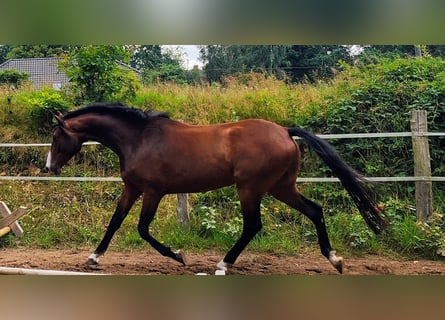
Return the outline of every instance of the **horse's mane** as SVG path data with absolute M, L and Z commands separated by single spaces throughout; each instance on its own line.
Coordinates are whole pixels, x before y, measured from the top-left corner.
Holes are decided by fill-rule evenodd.
M 141 121 L 145 122 L 153 118 L 169 118 L 168 113 L 164 112 L 159 112 L 151 110 L 147 110 L 145 111 L 138 109 L 126 106 L 120 103 L 95 103 L 65 114 L 63 118 L 66 119 L 74 118 L 81 115 L 93 113 L 101 115 L 108 115 L 135 122 L 135 121 L 139 122 Z

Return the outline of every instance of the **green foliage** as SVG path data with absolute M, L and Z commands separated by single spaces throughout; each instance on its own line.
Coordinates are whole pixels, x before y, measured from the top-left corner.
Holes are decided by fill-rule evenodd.
M 28 107 L 29 113 L 29 118 L 31 121 L 32 128 L 42 134 L 50 132 L 52 128 L 54 115 L 63 114 L 68 110 L 68 104 L 60 92 L 50 88 L 45 88 L 39 91 L 30 92 L 29 94 L 22 97 L 24 105 Z
M 185 80 L 188 84 L 193 85 L 201 85 L 201 87 L 204 83 L 204 76 L 202 71 L 198 68 L 193 68 L 193 69 L 185 71 Z
M 186 84 L 185 72 L 183 68 L 178 64 L 164 64 L 155 69 L 144 69 L 143 74 L 143 79 L 144 83 L 150 84 L 154 84 L 157 82 L 174 82 L 180 84 Z
M 139 70 L 155 70 L 164 65 L 169 65 L 174 64 L 179 65 L 179 61 L 175 59 L 169 54 L 163 52 L 160 45 L 137 45 L 135 46 L 130 46 L 126 49 L 131 51 L 130 65 L 135 68 Z
M 376 244 L 377 238 L 364 222 L 362 218 L 359 214 L 347 214 L 339 212 L 334 215 L 329 216 L 327 220 L 327 227 L 331 230 L 331 235 L 334 245 L 345 246 L 344 250 L 356 253 L 376 253 L 378 247 Z
M 383 58 L 390 59 L 394 59 L 411 57 L 415 55 L 415 49 L 414 45 L 375 45 L 371 46 L 364 46 L 362 53 L 358 57 L 359 62 L 364 64 L 377 63 Z
M 416 222 L 415 208 L 405 201 L 393 198 L 381 203 L 385 209 L 385 213 L 390 220 L 391 226 L 386 232 L 382 240 L 393 250 L 406 256 L 414 257 L 419 256 L 426 257 L 445 256 L 445 222 L 441 214 L 434 213 L 428 223 L 420 222 Z
M 227 77 L 239 73 L 246 73 L 250 72 L 265 73 L 269 75 L 274 75 L 279 79 L 289 78 L 292 82 L 297 82 L 308 79 L 312 81 L 329 78 L 333 76 L 340 60 L 351 62 L 351 57 L 346 46 L 315 46 L 259 45 L 232 45 L 228 46 L 216 45 L 201 46 L 201 57 L 205 63 L 203 70 L 209 83 L 217 82 L 224 83 Z
M 425 58 L 423 59 L 409 59 L 381 60 L 379 64 L 374 64 L 346 69 L 337 81 L 343 81 L 349 85 L 345 95 L 327 97 L 326 103 L 327 109 L 325 114 L 317 118 L 307 119 L 305 126 L 316 132 L 329 133 L 378 132 L 404 132 L 410 130 L 409 119 L 409 111 L 416 109 L 423 109 L 428 111 L 429 131 L 443 132 L 445 128 L 445 64 L 441 58 Z M 361 172 L 371 173 L 382 176 L 389 175 L 412 175 L 413 166 L 411 152 L 411 139 L 360 139 L 354 140 L 343 140 L 335 145 L 341 154 L 345 155 L 345 159 Z M 444 171 L 445 143 L 444 139 L 431 139 L 432 168 L 435 174 Z
M 11 49 L 11 46 L 7 45 L 0 45 L 0 64 L 1 64 L 7 60 L 6 56 Z
M 6 55 L 6 59 L 32 58 L 40 58 L 60 56 L 73 48 L 73 46 L 46 45 L 18 45 L 16 46 L 9 46 L 8 51 Z
M 416 249 L 425 254 L 429 256 L 435 257 L 436 255 L 441 257 L 445 257 L 445 222 L 442 214 L 434 214 L 429 222 L 418 223 L 417 226 L 420 230 L 420 236 L 415 236 L 415 238 L 418 242 Z
M 202 228 L 201 234 L 205 237 L 206 237 L 212 234 L 217 228 L 217 221 L 218 215 L 216 210 L 214 207 L 210 207 L 203 205 L 194 210 L 193 214 L 197 214 L 199 217 L 200 224 Z
M 138 87 L 138 78 L 126 75 L 133 71 L 126 70 L 118 64 L 118 61 L 128 62 L 129 56 L 122 46 L 94 46 L 90 45 L 79 48 L 71 53 L 70 55 L 61 65 L 69 77 L 75 99 L 75 104 L 83 104 L 98 101 L 113 101 L 119 99 L 124 95 L 126 99 L 132 98 Z M 125 90 L 124 94 L 121 90 Z
M 133 100 L 137 94 L 141 87 L 141 81 L 138 75 L 134 72 L 123 67 L 116 70 L 116 74 L 117 78 L 121 81 L 123 85 L 119 91 L 115 92 L 111 95 L 110 99 L 113 100 L 119 101 L 123 103 Z
M 286 46 L 268 45 L 270 46 L 260 45 L 232 45 L 228 46 L 218 45 L 209 45 L 207 46 L 202 46 L 200 52 L 205 65 L 203 69 L 207 79 L 210 83 L 217 82 L 224 83 L 227 76 L 242 73 L 252 72 L 273 74 L 279 78 L 283 78 L 286 74 L 281 67 L 287 67 L 286 55 L 290 47 Z
M 237 201 L 237 195 L 235 187 L 228 187 L 217 190 L 200 194 L 197 195 L 196 200 L 193 204 L 195 209 L 191 212 L 191 216 L 195 217 L 200 226 L 199 234 L 204 238 L 213 237 L 217 237 L 222 235 L 226 236 L 233 241 L 239 236 L 242 228 L 242 220 L 240 217 L 239 201 Z
M 10 69 L 12 70 L 4 70 L 0 71 L 0 86 L 5 84 L 10 85 L 12 85 L 15 89 L 25 81 L 29 80 L 29 75 L 26 73 Z
M 131 230 L 127 231 L 123 238 L 122 245 L 122 249 L 128 250 L 141 248 L 147 243 L 140 236 L 137 230 Z
M 330 79 L 339 71 L 339 62 L 351 64 L 352 62 L 352 58 L 346 46 L 336 45 L 294 45 L 286 52 L 286 58 L 288 69 L 286 69 L 286 73 L 293 82 L 298 82 L 304 80 L 309 80 L 313 82 L 322 79 Z
M 192 83 L 197 81 L 196 75 L 195 75 L 186 71 L 181 65 L 181 59 L 168 51 L 164 52 L 160 45 L 137 45 L 135 46 L 131 46 L 126 50 L 131 50 L 131 55 L 130 62 L 131 66 L 139 70 L 141 70 L 143 82 L 147 84 L 154 84 L 158 82 L 174 82 L 179 84 Z

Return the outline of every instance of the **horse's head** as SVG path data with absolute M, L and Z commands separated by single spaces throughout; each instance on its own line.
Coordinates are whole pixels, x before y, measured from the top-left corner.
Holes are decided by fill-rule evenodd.
M 77 134 L 70 127 L 61 116 L 55 116 L 58 123 L 58 125 L 53 134 L 51 148 L 48 154 L 46 164 L 46 170 L 57 175 L 59 174 L 62 167 L 76 154 L 80 151 L 83 142 Z

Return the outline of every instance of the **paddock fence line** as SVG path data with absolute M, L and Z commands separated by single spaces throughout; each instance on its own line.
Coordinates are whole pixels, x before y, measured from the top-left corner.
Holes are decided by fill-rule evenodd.
M 445 133 L 439 132 L 388 132 L 386 133 L 362 133 L 340 134 L 317 134 L 317 136 L 323 139 L 342 139 L 365 138 L 386 138 L 409 137 L 417 136 L 434 137 L 445 137 Z M 0 147 L 50 147 L 52 143 L 0 143 Z M 95 142 L 86 142 L 82 145 L 98 145 L 101 143 Z M 293 138 L 296 140 L 300 140 L 301 138 L 294 136 Z
M 371 177 L 366 177 L 366 180 L 373 182 L 415 182 L 416 186 L 416 211 L 419 220 L 424 221 L 432 214 L 432 195 L 431 186 L 432 182 L 445 182 L 445 177 L 431 176 L 428 137 L 445 137 L 445 132 L 428 132 L 426 125 L 427 116 L 426 111 L 420 110 L 411 111 L 411 132 L 362 133 L 342 134 L 317 134 L 317 136 L 323 139 L 354 139 L 389 138 L 412 137 L 413 145 L 415 176 Z M 121 177 L 87 177 L 41 176 L 6 176 L 0 176 L 0 181 L 54 181 L 77 182 L 122 182 Z M 334 177 L 315 177 L 307 178 L 298 176 L 297 183 L 334 183 L 339 182 L 339 179 Z M 50 147 L 52 143 L 0 143 L 0 148 L 31 147 Z M 96 142 L 87 142 L 82 145 L 100 145 Z M 178 207 L 178 216 L 180 212 L 188 212 Z M 180 220 L 184 220 L 187 225 L 187 218 L 179 217 Z M 182 198 L 180 203 L 187 203 Z M 297 141 L 300 137 L 292 137 Z M 429 165 L 425 168 L 426 161 Z
M 333 139 L 390 138 L 409 137 L 445 137 L 445 132 L 423 132 L 419 133 L 407 132 L 391 132 L 387 133 L 363 133 L 341 134 L 317 134 L 318 137 L 328 140 Z M 0 176 L 0 180 L 25 181 L 56 181 L 79 182 L 120 182 L 123 180 L 119 177 L 85 177 L 51 176 Z M 422 181 L 445 182 L 445 177 L 429 176 L 394 176 L 392 177 L 366 177 L 367 180 L 374 182 L 411 182 Z M 334 177 L 315 177 L 307 178 L 298 176 L 297 183 L 321 183 L 326 182 L 328 183 L 339 182 L 339 179 Z M 0 143 L 0 147 L 6 148 L 25 147 L 50 147 L 52 143 Z M 82 145 L 98 145 L 101 143 L 93 142 L 87 142 Z M 302 138 L 296 137 L 292 137 L 296 140 L 300 140 Z M 45 162 L 43 158 L 42 163 Z
M 50 181 L 73 182 L 122 182 L 122 179 L 119 177 L 76 177 L 50 176 L 0 176 L 0 181 L 4 180 L 13 181 Z M 441 182 L 445 182 L 445 177 L 416 176 L 409 176 L 405 177 L 365 177 L 365 180 L 372 182 L 413 182 L 424 181 Z M 317 177 L 310 178 L 298 177 L 296 183 L 313 183 L 328 182 L 326 183 L 340 182 L 339 178 L 333 177 L 325 177 L 315 178 Z

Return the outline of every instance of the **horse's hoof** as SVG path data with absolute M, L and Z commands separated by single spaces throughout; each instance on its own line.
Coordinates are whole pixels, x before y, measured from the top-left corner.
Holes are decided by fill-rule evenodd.
M 86 263 L 87 266 L 91 266 L 98 265 L 99 263 L 99 256 L 96 254 L 94 253 L 90 255 L 87 260 Z
M 343 272 L 343 258 L 341 258 L 341 261 L 334 265 L 334 266 L 341 275 Z
M 180 250 L 179 250 L 175 252 L 175 256 L 174 259 L 179 262 L 183 264 L 183 265 L 187 265 L 186 264 L 185 254 Z
M 99 266 L 98 262 L 92 259 L 88 259 L 85 263 L 86 267 L 90 269 L 94 269 Z
M 217 269 L 222 271 L 227 272 L 229 267 L 232 265 L 225 262 L 222 259 L 221 261 L 217 263 Z
M 329 258 L 328 258 L 331 263 L 337 270 L 341 275 L 343 273 L 343 269 L 344 259 L 341 257 L 337 257 L 335 251 L 331 251 L 329 254 Z
M 91 264 L 85 263 L 84 269 L 86 270 L 99 271 L 104 269 L 104 266 L 103 266 L 99 264 Z

